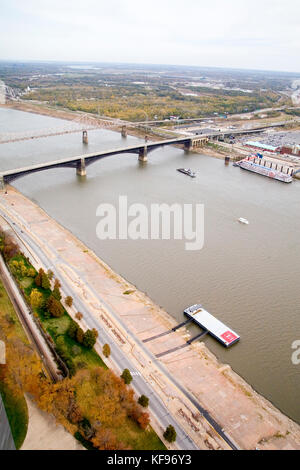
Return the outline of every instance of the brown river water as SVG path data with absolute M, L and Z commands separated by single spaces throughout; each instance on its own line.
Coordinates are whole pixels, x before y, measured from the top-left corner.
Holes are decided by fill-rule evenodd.
M 187 153 L 177 148 L 165 147 L 150 153 L 148 163 L 143 165 L 138 162 L 136 155 L 127 154 L 105 158 L 88 167 L 86 178 L 77 177 L 74 169 L 56 169 L 30 175 L 15 181 L 14 186 L 24 194 L 39 204 L 45 211 L 77 236 L 116 271 L 148 295 L 179 321 L 183 320 L 182 310 L 187 306 L 197 302 L 241 335 L 241 341 L 228 350 L 206 335 L 204 340 L 220 361 L 227 363 L 257 390 L 293 419 L 300 422 L 300 366 L 292 363 L 292 342 L 300 338 L 299 286 L 300 282 L 300 180 L 287 185 L 230 166 L 225 166 L 223 161 L 199 154 Z M 205 207 L 205 238 L 203 250 L 186 252 L 183 240 L 99 240 L 96 235 L 96 225 L 99 219 L 96 215 L 98 204 L 105 202 L 117 205 L 119 195 L 127 195 L 129 203 L 139 202 L 149 207 L 151 203 L 203 203 Z M 133 137 L 123 138 L 117 133 L 101 130 L 89 131 L 89 145 L 83 146 L 80 133 L 24 141 L 0 145 L 0 169 L 4 170 L 110 148 L 133 144 L 139 140 Z M 57 119 L 0 108 L 0 132 L 18 132 L 58 127 L 62 123 Z M 175 171 L 180 167 L 190 167 L 197 172 L 197 178 L 192 179 Z M 238 217 L 248 218 L 249 226 L 237 222 Z M 196 334 L 196 327 L 190 327 L 191 334 Z

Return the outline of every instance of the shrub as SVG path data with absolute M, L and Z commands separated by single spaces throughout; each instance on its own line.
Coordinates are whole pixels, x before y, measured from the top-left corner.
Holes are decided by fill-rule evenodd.
M 131 383 L 132 379 L 133 379 L 131 374 L 129 370 L 130 369 L 124 369 L 123 373 L 121 374 L 121 378 L 123 379 L 125 384 L 128 385 Z
M 111 350 L 109 345 L 108 344 L 104 344 L 103 349 L 103 355 L 108 358 L 110 356 Z
M 69 307 L 71 307 L 73 303 L 73 298 L 71 296 L 67 296 L 65 299 L 65 304 Z
M 147 396 L 143 395 L 141 395 L 138 400 L 138 402 L 141 406 L 146 408 L 147 406 L 148 408 L 149 402 L 149 398 Z
M 175 428 L 171 425 L 169 425 L 166 429 L 163 435 L 165 439 L 169 442 L 174 442 L 176 439 L 177 434 Z

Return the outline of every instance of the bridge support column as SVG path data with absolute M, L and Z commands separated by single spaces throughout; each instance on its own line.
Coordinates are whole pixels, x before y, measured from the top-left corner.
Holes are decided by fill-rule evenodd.
M 4 178 L 3 176 L 0 176 L 0 190 L 4 190 L 5 189 L 5 185 Z
M 139 151 L 139 155 L 138 160 L 142 162 L 147 162 L 147 146 L 144 146 L 144 148 L 140 150 Z
M 79 162 L 77 164 L 76 171 L 77 175 L 82 176 L 86 176 L 86 172 L 85 159 L 83 158 L 81 158 Z
M 188 151 L 192 150 L 193 146 L 193 141 L 191 140 L 187 141 L 189 142 L 184 143 L 184 150 L 188 152 Z
M 88 134 L 86 130 L 84 130 L 82 134 L 82 141 L 84 144 L 88 144 Z
M 121 136 L 125 138 L 127 137 L 127 130 L 126 126 L 122 126 L 121 132 Z

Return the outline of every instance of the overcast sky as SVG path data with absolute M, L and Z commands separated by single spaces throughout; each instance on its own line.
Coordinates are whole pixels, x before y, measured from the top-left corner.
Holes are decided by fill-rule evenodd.
M 123 62 L 211 66 L 277 70 L 300 72 L 300 0 L 105 0 L 0 0 L 0 59 Z

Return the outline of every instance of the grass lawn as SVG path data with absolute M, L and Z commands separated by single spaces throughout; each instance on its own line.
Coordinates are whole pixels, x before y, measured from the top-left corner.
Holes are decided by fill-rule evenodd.
M 121 441 L 126 443 L 130 445 L 132 449 L 139 450 L 167 450 L 164 444 L 159 438 L 153 429 L 150 426 L 149 430 L 143 431 L 131 418 L 127 418 L 126 422 L 126 426 L 124 426 L 115 430 L 117 436 Z
M 10 425 L 16 448 L 20 448 L 26 436 L 28 424 L 28 414 L 27 405 L 23 393 L 18 393 L 14 390 L 10 390 L 4 382 L 0 380 L 0 391 Z M 0 337 L 5 338 L 18 338 L 28 345 L 28 340 L 15 312 L 13 307 L 1 281 L 0 282 Z

